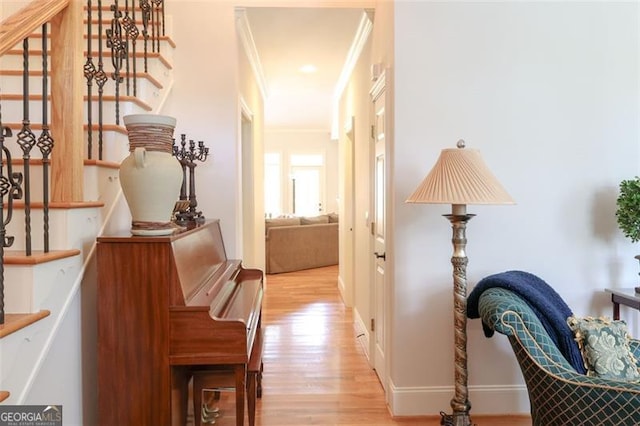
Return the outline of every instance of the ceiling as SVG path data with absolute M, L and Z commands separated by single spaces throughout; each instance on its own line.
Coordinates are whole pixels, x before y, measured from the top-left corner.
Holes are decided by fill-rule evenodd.
M 331 130 L 334 94 L 359 28 L 364 13 L 362 9 L 328 8 L 252 8 L 245 9 L 247 24 L 255 45 L 255 59 L 262 70 L 265 95 L 265 129 L 277 129 Z M 315 65 L 316 72 L 306 73 L 299 70 L 303 65 Z

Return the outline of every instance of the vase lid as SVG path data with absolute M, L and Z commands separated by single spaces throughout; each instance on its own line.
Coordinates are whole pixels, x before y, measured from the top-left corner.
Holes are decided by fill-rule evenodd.
M 176 122 L 176 118 L 171 116 L 155 114 L 131 114 L 123 117 L 124 125 L 133 124 L 139 124 L 143 123 L 148 124 L 157 124 L 170 126 L 175 128 Z

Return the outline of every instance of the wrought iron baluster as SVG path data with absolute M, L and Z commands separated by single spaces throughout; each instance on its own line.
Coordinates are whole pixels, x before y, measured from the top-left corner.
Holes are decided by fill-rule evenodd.
M 164 0 L 161 0 L 162 19 L 162 35 L 164 36 L 166 35 L 165 28 L 166 30 L 165 21 L 165 7 Z
M 123 38 L 121 19 L 122 14 L 118 7 L 118 1 L 116 0 L 111 7 L 113 13 L 113 17 L 111 21 L 111 28 L 107 30 L 106 34 L 107 38 L 107 45 L 111 50 L 112 63 L 114 70 L 112 74 L 112 77 L 115 82 L 115 117 L 116 125 L 120 123 L 119 101 L 120 97 L 120 85 L 123 81 L 123 77 L 121 75 L 121 71 L 123 67 L 123 62 L 127 55 L 127 45 Z
M 37 141 L 37 145 L 42 155 L 43 171 L 43 221 L 44 243 L 44 252 L 49 253 L 49 166 L 51 161 L 49 157 L 53 147 L 54 141 L 50 133 L 50 129 L 48 121 L 48 104 L 47 99 L 49 91 L 48 88 L 48 63 L 47 46 L 48 42 L 47 35 L 47 24 L 45 23 L 42 28 L 42 67 L 43 71 L 42 84 L 42 92 L 43 96 L 42 103 L 42 132 Z
M 3 204 L 4 197 L 8 192 L 7 186 L 4 186 L 7 182 L 1 172 L 0 175 L 0 324 L 4 324 L 4 257 L 4 253 L 6 230 L 4 219 L 4 202 Z M 2 125 L 1 103 L 0 106 L 0 172 L 2 168 L 4 142 L 5 136 L 10 138 L 11 134 L 10 129 L 5 129 Z
M 87 58 L 84 67 L 84 76 L 87 82 L 87 123 L 88 131 L 87 138 L 88 159 L 93 159 L 93 131 L 92 127 L 93 123 L 93 117 L 92 104 L 93 106 L 92 93 L 93 81 L 96 75 L 96 68 L 93 61 L 92 50 L 92 0 L 87 0 L 87 9 L 88 13 L 87 26 Z
M 102 12 L 102 0 L 98 0 L 98 59 L 98 70 L 94 76 L 95 79 L 98 86 L 98 159 L 102 161 L 103 145 L 103 107 L 104 87 L 108 79 L 108 78 L 104 70 L 103 51 L 103 35 Z
M 136 13 L 135 0 L 132 0 L 131 13 L 133 25 L 135 29 L 131 35 L 132 43 L 133 72 L 133 93 L 134 97 L 137 96 L 137 58 L 136 54 L 137 48 L 137 40 L 140 35 L 140 31 L 136 23 Z
M 158 46 L 152 51 L 160 53 L 160 37 L 161 31 L 160 26 L 161 20 L 160 11 L 163 0 L 151 0 L 155 7 L 155 18 L 153 24 L 153 32 L 154 36 L 152 41 Z M 162 12 L 162 19 L 164 19 L 164 9 Z
M 151 17 L 151 6 L 149 0 L 139 0 L 139 4 L 141 9 L 143 29 L 142 32 L 144 40 L 144 72 L 147 73 L 148 71 L 148 49 L 149 31 L 148 29 Z
M 127 42 L 131 42 L 132 53 L 131 57 L 133 73 L 133 96 L 137 96 L 136 73 L 137 69 L 136 64 L 136 42 L 140 32 L 139 31 L 135 23 L 135 5 L 132 5 L 132 12 L 130 17 L 129 12 L 129 4 L 127 0 L 125 2 L 125 15 L 122 21 L 122 24 L 127 38 Z M 129 95 L 129 84 L 130 80 L 129 65 L 129 55 L 127 55 L 127 95 Z
M 156 11 L 154 5 L 155 7 L 155 0 L 150 0 L 150 14 L 151 36 L 151 42 L 152 52 L 156 52 L 156 42 L 155 44 L 156 36 Z
M 28 38 L 23 39 L 23 114 L 22 127 L 17 136 L 17 142 L 23 152 L 24 194 L 25 228 L 25 249 L 27 257 L 32 254 L 31 233 L 31 211 L 30 188 L 30 154 L 31 150 L 36 143 L 36 138 L 30 126 L 29 113 L 29 45 Z
M 4 249 L 12 246 L 15 240 L 13 236 L 6 236 L 6 228 L 12 218 L 13 208 L 13 200 L 22 198 L 22 188 L 21 190 L 22 177 L 21 173 L 12 171 L 11 155 L 9 150 L 4 145 L 5 139 L 12 136 L 11 130 L 2 126 L 1 111 L 0 112 L 0 324 L 4 324 L 5 320 L 4 303 Z M 3 156 L 5 156 L 7 173 L 4 175 Z M 7 196 L 7 201 L 6 218 L 4 208 L 4 197 Z
M 125 1 L 124 15 L 121 20 L 121 24 L 124 30 L 124 42 L 127 46 L 127 52 L 129 52 L 129 34 L 127 29 L 130 24 L 129 10 L 128 5 L 128 0 Z M 124 63 L 125 73 L 126 91 L 126 95 L 130 97 L 130 56 L 127 53 Z

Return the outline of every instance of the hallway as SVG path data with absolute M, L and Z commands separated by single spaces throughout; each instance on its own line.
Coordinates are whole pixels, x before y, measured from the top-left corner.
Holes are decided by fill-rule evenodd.
M 263 327 L 265 331 L 265 342 L 263 388 L 262 401 L 257 404 L 257 423 L 263 426 L 308 425 L 394 425 L 385 404 L 383 391 L 375 373 L 368 365 L 362 348 L 355 335 L 352 311 L 343 305 L 337 287 L 337 266 L 323 268 L 267 276 L 265 300 L 263 306 Z M 401 422 L 405 425 L 424 424 L 424 420 L 420 423 Z

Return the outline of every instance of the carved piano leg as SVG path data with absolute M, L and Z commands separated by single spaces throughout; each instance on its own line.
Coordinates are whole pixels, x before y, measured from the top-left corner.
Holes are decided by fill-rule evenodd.
M 255 396 L 257 392 L 256 387 L 256 376 L 249 371 L 247 381 L 247 404 L 248 414 L 249 426 L 255 426 L 255 408 L 256 400 Z
M 246 364 L 240 364 L 235 366 L 236 394 L 236 426 L 244 426 L 244 404 L 245 400 L 246 378 Z
M 261 397 L 262 391 L 262 378 L 263 364 L 262 359 L 264 344 L 264 333 L 261 328 L 256 335 L 256 336 L 249 361 L 247 368 L 247 396 L 248 414 L 249 426 L 255 426 L 256 402 L 256 398 Z
M 257 375 L 257 387 L 256 394 L 257 398 L 261 398 L 262 396 L 262 378 L 264 367 L 262 361 L 260 364 L 260 370 L 258 374 Z
M 173 366 L 171 369 L 171 426 L 182 426 L 186 425 L 187 415 L 189 374 L 185 367 L 177 366 Z

